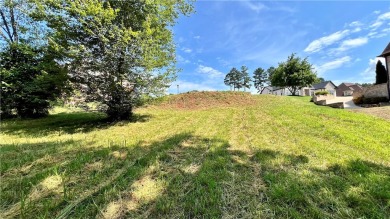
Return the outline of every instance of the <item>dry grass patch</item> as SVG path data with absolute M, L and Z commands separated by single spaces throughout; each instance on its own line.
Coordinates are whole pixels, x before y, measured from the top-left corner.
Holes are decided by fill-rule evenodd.
M 184 93 L 177 95 L 170 96 L 163 102 L 159 106 L 160 108 L 173 109 L 183 109 L 187 110 L 206 109 L 222 107 L 234 107 L 254 105 L 256 103 L 256 99 L 252 97 L 251 93 L 243 92 L 219 92 L 192 92 Z
M 387 106 L 383 107 L 379 107 L 365 108 L 353 110 L 355 112 L 359 112 L 364 113 L 370 115 L 372 115 L 376 117 L 382 118 L 386 120 L 390 121 L 390 106 Z

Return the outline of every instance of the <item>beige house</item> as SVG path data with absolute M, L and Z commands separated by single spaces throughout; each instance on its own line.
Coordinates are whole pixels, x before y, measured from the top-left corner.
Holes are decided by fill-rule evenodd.
M 337 86 L 331 81 L 325 81 L 320 83 L 312 85 L 311 93 L 310 94 L 312 97 L 315 93 L 316 92 L 321 91 L 325 91 L 329 92 L 329 94 L 336 96 L 336 90 Z

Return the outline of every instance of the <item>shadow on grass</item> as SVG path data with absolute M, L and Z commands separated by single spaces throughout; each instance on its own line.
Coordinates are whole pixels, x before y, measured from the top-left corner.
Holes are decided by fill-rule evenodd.
M 286 154 L 273 150 L 255 150 L 250 153 L 232 149 L 226 140 L 211 138 L 205 138 L 188 133 L 180 133 L 150 144 L 141 143 L 131 146 L 115 145 L 111 147 L 87 148 L 80 146 L 80 142 L 66 142 L 67 151 L 59 150 L 56 155 L 62 155 L 63 159 L 49 159 L 47 163 L 34 164 L 26 174 L 13 178 L 3 177 L 1 205 L 2 216 L 10 217 L 33 215 L 37 217 L 80 218 L 100 217 L 113 218 L 303 218 L 353 218 L 357 217 L 376 218 L 385 218 L 389 215 L 390 185 L 390 171 L 389 167 L 362 160 L 352 160 L 344 164 L 338 164 L 322 169 L 312 167 L 307 156 L 303 155 Z M 55 187 L 51 186 L 49 191 L 41 189 L 45 182 L 53 180 L 53 176 L 60 176 L 61 182 Z M 21 165 L 28 166 L 35 161 Z
M 152 117 L 149 115 L 144 115 L 134 114 L 130 120 L 124 121 L 118 121 L 118 122 L 109 120 L 105 114 L 96 112 L 73 112 L 71 113 L 62 113 L 51 115 L 47 117 L 38 119 L 11 119 L 2 121 L 2 132 L 11 135 L 16 135 L 20 134 L 32 136 L 40 136 L 54 133 L 63 134 L 61 133 L 69 134 L 78 133 L 76 132 L 86 133 L 95 130 L 106 129 L 113 125 L 125 125 L 129 123 L 146 122 Z
M 315 218 L 387 218 L 390 214 L 390 169 L 389 167 L 358 159 L 349 161 L 345 164 L 336 164 L 324 169 L 314 168 L 306 165 L 308 161 L 307 157 L 301 155 L 299 156 L 282 154 L 272 151 L 259 151 L 254 157 L 254 162 L 261 162 L 263 171 L 262 174 L 263 179 L 267 185 L 267 204 L 274 213 L 274 216 L 280 218 L 298 218 L 302 217 Z

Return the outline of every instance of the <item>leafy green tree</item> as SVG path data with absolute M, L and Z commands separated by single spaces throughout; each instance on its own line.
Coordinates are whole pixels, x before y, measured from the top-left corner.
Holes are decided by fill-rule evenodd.
M 271 81 L 272 86 L 285 87 L 290 91 L 292 95 L 296 95 L 296 92 L 303 87 L 308 86 L 312 84 L 316 81 L 317 77 L 315 73 L 314 73 L 312 69 L 312 65 L 307 61 L 307 58 L 303 59 L 296 57 L 294 53 L 289 56 L 286 62 L 279 63 L 279 66 L 276 68 L 274 73 L 272 74 Z
M 0 31 L 0 42 L 1 46 L 0 59 L 0 69 L 2 89 L 1 90 L 1 117 L 6 117 L 16 115 L 24 118 L 29 117 L 39 117 L 47 115 L 50 107 L 50 101 L 53 101 L 60 96 L 67 84 L 66 68 L 57 62 L 57 54 L 49 48 L 47 43 L 48 35 L 43 23 L 33 20 L 28 10 L 35 6 L 28 1 L 18 0 L 5 0 L 0 3 L 0 19 L 2 28 Z
M 376 80 L 375 84 L 378 84 L 387 83 L 388 78 L 388 74 L 385 67 L 379 59 L 376 65 Z
M 272 82 L 271 81 L 271 79 L 275 71 L 275 67 L 272 66 L 267 69 L 268 79 L 268 83 Z
M 50 56 L 48 52 L 36 50 L 25 44 L 12 43 L 6 50 L 0 53 L 0 71 L 2 88 L 1 93 L 1 113 L 2 117 L 7 117 L 12 116 L 14 112 L 23 118 L 33 118 L 46 116 L 50 107 L 50 101 L 54 101 L 59 97 L 66 86 L 67 76 L 66 70 L 55 62 L 54 57 Z
M 230 87 L 230 89 L 231 91 L 234 86 L 234 79 L 233 74 L 235 73 L 233 73 L 235 68 L 234 68 L 230 70 L 226 75 L 224 79 L 224 83 L 225 85 Z
M 244 89 L 245 92 L 247 87 L 249 90 L 251 86 L 251 79 L 248 72 L 248 68 L 246 66 L 242 66 L 241 68 L 239 82 L 240 80 L 240 88 L 243 87 Z
M 233 88 L 234 92 L 237 89 L 241 88 L 241 86 L 242 86 L 240 81 L 241 79 L 241 72 L 235 68 L 233 67 L 225 77 L 224 81 L 225 85 L 230 86 L 230 88 Z
M 254 72 L 253 74 L 254 82 L 254 86 L 258 91 L 258 93 L 262 93 L 261 92 L 264 88 L 268 82 L 269 75 L 268 77 L 267 71 L 261 68 L 257 68 Z
M 69 71 L 72 80 L 86 96 L 86 101 L 98 101 L 108 106 L 106 113 L 113 119 L 128 119 L 132 113 L 132 109 L 140 103 L 141 96 L 146 95 L 157 96 L 163 94 L 170 83 L 175 77 L 177 70 L 175 66 L 175 47 L 173 40 L 172 27 L 180 14 L 188 14 L 192 12 L 192 4 L 186 0 L 178 1 L 165 0 L 161 1 L 123 1 L 111 0 L 105 1 L 97 0 L 85 1 L 63 0 L 38 0 L 34 2 L 38 5 L 35 18 L 47 22 L 55 33 L 52 39 L 53 47 L 64 56 L 63 61 L 68 63 Z
M 361 84 L 357 83 L 357 85 L 360 85 L 362 87 L 369 87 L 373 85 L 372 83 L 363 83 Z

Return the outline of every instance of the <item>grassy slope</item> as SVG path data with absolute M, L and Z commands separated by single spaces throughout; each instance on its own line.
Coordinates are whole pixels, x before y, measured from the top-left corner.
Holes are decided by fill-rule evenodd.
M 111 124 L 106 122 L 102 114 L 77 112 L 56 114 L 44 119 L 23 121 L 13 120 L 2 122 L 0 157 L 1 163 L 1 177 L 0 210 L 3 217 L 52 217 L 57 216 L 84 217 L 181 218 L 185 217 L 226 218 L 252 218 L 257 217 L 276 218 L 359 218 L 390 218 L 390 122 L 359 113 L 316 106 L 308 102 L 308 98 L 290 97 L 257 96 L 254 104 L 195 109 L 181 109 L 152 107 L 138 110 L 136 121 Z

